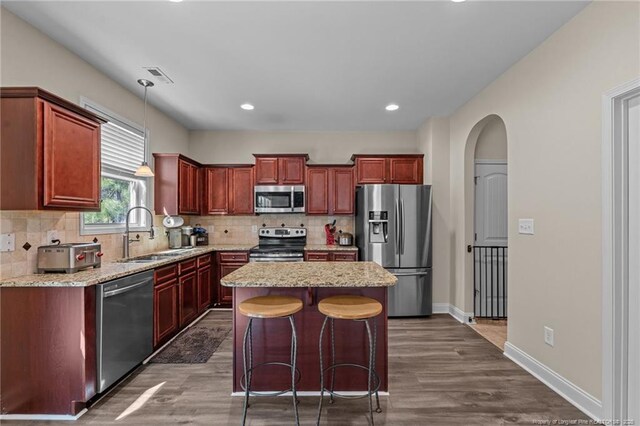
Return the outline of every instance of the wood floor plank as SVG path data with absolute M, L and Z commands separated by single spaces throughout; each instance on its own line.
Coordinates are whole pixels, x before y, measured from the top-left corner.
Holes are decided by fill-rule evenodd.
M 376 425 L 485 425 L 530 424 L 542 420 L 565 420 L 588 419 L 585 415 L 504 356 L 497 348 L 468 327 L 459 323 L 447 315 L 436 315 L 425 319 L 395 319 L 389 321 L 389 363 L 390 397 L 380 397 L 383 413 L 375 414 Z M 232 339 L 227 338 L 206 364 L 149 364 L 142 367 L 96 404 L 76 422 L 22 422 L 2 421 L 3 425 L 77 424 L 84 425 L 155 425 L 163 424 L 224 425 L 239 424 L 243 398 L 230 397 L 232 378 Z M 294 424 L 290 397 L 254 398 L 248 416 L 248 425 L 277 425 Z M 324 403 L 322 425 L 367 425 L 368 405 L 366 400 L 337 400 L 334 404 Z M 301 397 L 299 407 L 301 425 L 315 425 L 318 397 Z M 114 420 L 147 390 L 162 383 L 162 387 L 136 411 L 119 421 Z M 231 322 L 231 312 L 215 311 L 202 320 L 217 327 Z

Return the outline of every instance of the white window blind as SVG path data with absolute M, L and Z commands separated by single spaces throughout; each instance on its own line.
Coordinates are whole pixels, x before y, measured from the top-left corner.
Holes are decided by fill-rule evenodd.
M 142 135 L 133 132 L 112 122 L 108 122 L 101 127 L 101 158 L 102 166 L 107 169 L 134 173 L 144 159 L 144 139 Z

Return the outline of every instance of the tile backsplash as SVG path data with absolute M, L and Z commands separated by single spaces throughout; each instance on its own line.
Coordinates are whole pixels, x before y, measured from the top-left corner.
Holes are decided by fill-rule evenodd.
M 51 244 L 47 240 L 47 231 L 56 230 L 62 243 L 83 242 L 90 242 L 97 238 L 104 253 L 103 262 L 113 261 L 122 257 L 122 234 L 79 235 L 80 212 L 33 211 L 0 211 L 0 233 L 15 233 L 15 252 L 0 252 L 0 280 L 36 272 L 37 246 Z M 354 218 L 349 216 L 309 216 L 294 214 L 280 215 L 240 216 L 184 216 L 185 224 L 200 224 L 208 230 L 210 244 L 257 244 L 258 239 L 257 232 L 253 232 L 253 227 L 272 226 L 304 227 L 308 229 L 307 240 L 309 244 L 325 244 L 324 225 L 336 219 L 336 228 L 345 232 L 354 233 Z M 162 216 L 154 216 L 154 225 L 160 228 L 154 240 L 150 240 L 148 233 L 140 233 L 140 242 L 130 244 L 130 256 L 168 249 L 168 239 L 162 226 Z M 27 249 L 23 248 L 27 242 L 31 246 Z M 132 239 L 137 234 L 132 232 Z

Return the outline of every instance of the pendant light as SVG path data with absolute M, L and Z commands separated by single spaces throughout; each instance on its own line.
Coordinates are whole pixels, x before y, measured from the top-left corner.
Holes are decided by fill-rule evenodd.
M 154 86 L 153 82 L 145 79 L 140 79 L 136 81 L 144 87 L 144 115 L 143 128 L 144 136 L 143 143 L 144 155 L 146 158 L 147 146 L 147 130 L 146 126 L 147 110 L 147 89 Z M 143 161 L 134 174 L 135 176 L 144 177 L 153 177 L 154 174 L 144 157 Z

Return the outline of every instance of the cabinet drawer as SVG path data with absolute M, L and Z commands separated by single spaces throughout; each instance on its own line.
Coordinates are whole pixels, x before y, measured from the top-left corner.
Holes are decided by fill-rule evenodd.
M 345 252 L 343 253 L 334 253 L 333 256 L 333 260 L 336 261 L 357 261 L 357 252 Z
M 177 264 L 173 264 L 159 268 L 154 270 L 154 281 L 156 286 L 163 284 L 173 279 L 177 278 Z
M 307 252 L 306 255 L 306 260 L 309 261 L 329 261 L 330 255 L 329 257 L 329 252 Z
M 211 262 L 211 255 L 209 254 L 201 256 L 200 255 L 197 259 L 197 267 L 200 268 L 209 265 Z
M 220 253 L 219 254 L 221 263 L 226 262 L 248 262 L 248 253 L 246 252 L 222 252 Z
M 187 260 L 186 260 L 179 263 L 178 268 L 178 274 L 181 275 L 195 270 L 197 262 L 196 258 L 192 258 Z

